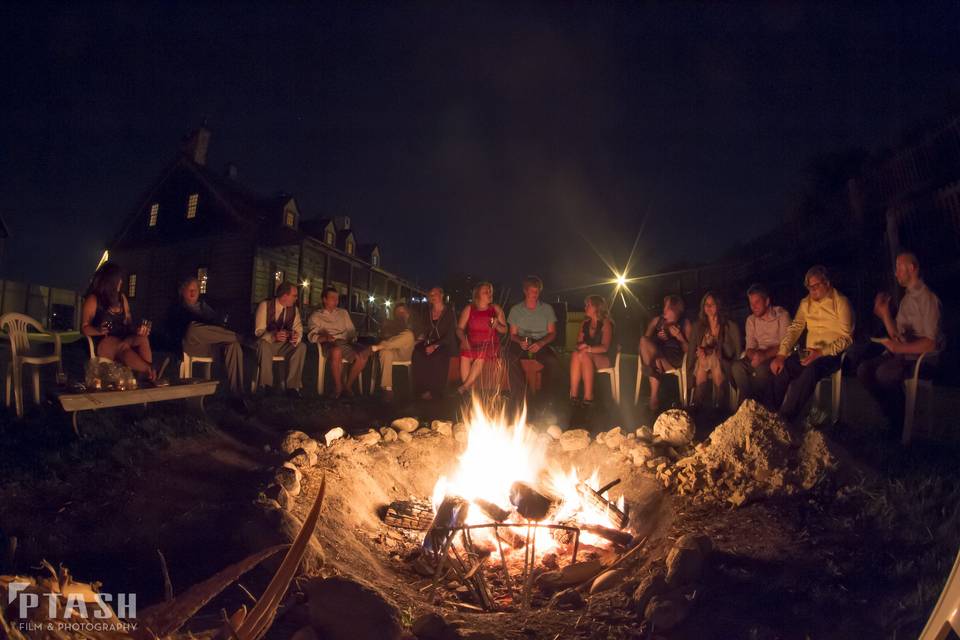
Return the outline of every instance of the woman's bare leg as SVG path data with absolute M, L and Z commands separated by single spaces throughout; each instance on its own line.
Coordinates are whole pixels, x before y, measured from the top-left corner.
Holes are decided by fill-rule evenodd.
M 593 402 L 595 367 L 593 361 L 588 354 L 583 354 L 581 365 L 584 391 L 584 402 Z
M 484 366 L 484 360 L 478 358 L 476 359 L 472 359 L 469 365 L 469 369 L 461 387 L 461 389 L 466 390 L 471 389 L 479 377 Z
M 582 352 L 576 351 L 572 354 L 570 366 L 570 398 L 574 399 L 578 397 L 579 390 L 579 386 L 581 379 L 581 364 Z
M 715 371 L 711 371 L 711 376 L 714 387 L 714 394 L 715 404 L 718 406 L 723 406 L 726 394 L 726 379 L 722 370 L 718 367 Z

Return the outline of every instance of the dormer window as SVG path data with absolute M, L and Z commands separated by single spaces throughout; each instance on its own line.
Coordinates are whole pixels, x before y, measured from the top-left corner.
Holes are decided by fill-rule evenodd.
M 345 245 L 345 250 L 347 254 L 353 255 L 354 253 L 354 244 L 352 240 L 348 239 L 347 238 Z
M 135 298 L 137 290 L 137 276 L 134 272 L 128 275 L 127 298 Z
M 371 257 L 371 262 L 372 266 L 377 267 L 381 266 L 380 265 L 380 257 L 378 253 L 374 253 Z
M 151 206 L 150 211 L 148 225 L 150 227 L 154 227 L 157 225 L 159 209 L 159 204 L 154 202 Z
M 284 211 L 284 225 L 294 229 L 295 226 L 295 213 L 292 209 L 288 209 Z
M 335 242 L 335 235 L 333 231 L 328 229 L 325 235 L 325 243 L 332 246 Z
M 195 218 L 197 213 L 198 199 L 198 194 L 191 194 L 188 198 L 186 214 L 186 218 L 191 219 Z

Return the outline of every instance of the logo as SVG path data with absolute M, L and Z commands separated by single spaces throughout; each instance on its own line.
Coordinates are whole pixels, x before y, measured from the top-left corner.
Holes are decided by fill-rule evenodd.
M 12 581 L 6 585 L 7 593 L 6 607 L 11 618 L 15 615 L 17 619 L 9 621 L 9 625 L 21 631 L 54 631 L 81 632 L 132 631 L 136 629 L 136 593 L 109 594 L 96 592 L 80 582 L 66 586 L 65 592 L 42 592 L 43 587 L 26 582 Z M 116 611 L 112 608 L 111 603 L 115 605 Z

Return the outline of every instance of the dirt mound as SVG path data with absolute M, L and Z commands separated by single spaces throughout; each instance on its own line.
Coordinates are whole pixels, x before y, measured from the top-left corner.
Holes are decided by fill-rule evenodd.
M 726 501 L 738 506 L 751 499 L 765 496 L 786 495 L 813 488 L 837 467 L 837 458 L 832 445 L 821 432 L 809 431 L 801 436 L 793 435 L 780 418 L 751 399 L 742 404 L 737 412 L 713 431 L 708 440 L 697 446 L 693 455 L 680 460 L 671 468 L 665 468 L 658 474 L 665 485 L 673 487 L 682 495 L 692 495 L 696 499 Z

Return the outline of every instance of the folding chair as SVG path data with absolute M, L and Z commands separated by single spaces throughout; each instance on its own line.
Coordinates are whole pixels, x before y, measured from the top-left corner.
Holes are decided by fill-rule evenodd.
M 24 355 L 30 348 L 29 329 L 32 328 L 41 333 L 47 333 L 38 321 L 27 315 L 16 313 L 9 313 L 0 317 L 0 329 L 7 333 L 11 346 L 11 361 L 8 365 L 6 376 L 6 406 L 10 407 L 11 387 L 13 388 L 14 403 L 17 417 L 23 417 L 22 367 L 26 364 L 32 366 L 33 397 L 36 404 L 40 404 L 39 368 L 44 365 L 57 364 L 58 372 L 62 373 L 61 341 L 59 335 L 54 332 L 54 354 L 45 356 L 32 356 Z

